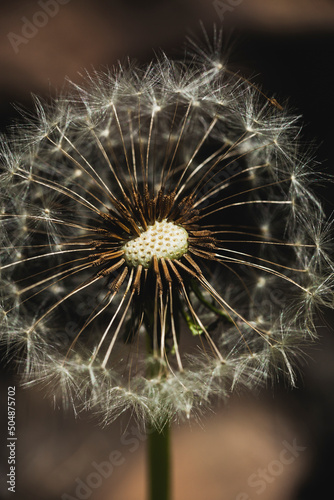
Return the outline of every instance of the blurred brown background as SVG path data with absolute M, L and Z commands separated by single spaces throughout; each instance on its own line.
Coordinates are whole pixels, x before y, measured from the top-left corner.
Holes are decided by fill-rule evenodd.
M 113 0 L 63 0 L 47 2 L 14 0 L 0 6 L 0 119 L 2 132 L 19 115 L 11 103 L 19 103 L 31 108 L 31 91 L 45 97 L 54 88 L 61 88 L 65 77 L 79 81 L 81 69 L 101 68 L 115 64 L 129 56 L 143 62 L 149 61 L 156 50 L 163 49 L 172 56 L 180 54 L 186 34 L 200 32 L 199 19 L 211 31 L 213 23 L 223 26 L 227 39 L 233 42 L 231 64 L 262 84 L 267 94 L 289 99 L 293 110 L 303 115 L 305 126 L 303 142 L 315 141 L 318 148 L 316 157 L 330 173 L 334 173 L 333 134 L 333 96 L 334 2 L 330 0 Z M 243 500 L 260 498 L 264 500 L 307 500 L 320 496 L 322 491 L 331 491 L 334 437 L 334 357 L 333 314 L 319 318 L 320 341 L 309 353 L 308 361 L 303 366 L 297 389 L 292 391 L 278 385 L 274 391 L 265 391 L 257 398 L 234 397 L 227 408 L 218 408 L 207 415 L 200 426 L 196 422 L 175 427 L 173 434 L 174 500 Z M 78 498 L 101 500 L 145 500 L 145 437 L 139 433 L 128 414 L 104 431 L 86 417 L 78 420 L 58 409 L 53 410 L 42 394 L 31 391 L 20 391 L 17 397 L 18 413 L 17 423 L 18 435 L 17 450 L 19 462 L 16 500 L 48 500 Z M 113 451 L 119 451 L 119 465 L 96 487 L 87 488 L 87 480 L 101 462 L 105 462 Z M 1 385 L 1 413 L 0 430 L 2 438 L 6 427 L 5 406 L 7 387 L 15 381 L 11 368 L 3 363 Z M 295 442 L 303 449 L 282 471 L 277 463 L 286 443 Z M 6 486 L 7 452 L 3 438 L 0 451 L 1 469 L 0 497 L 11 498 Z M 319 190 L 329 214 L 333 211 L 333 188 L 326 185 Z M 264 489 L 249 482 L 259 481 L 259 474 L 267 474 Z M 41 4 L 50 6 L 47 17 L 36 13 L 43 11 Z M 33 20 L 40 25 L 37 30 L 28 24 Z

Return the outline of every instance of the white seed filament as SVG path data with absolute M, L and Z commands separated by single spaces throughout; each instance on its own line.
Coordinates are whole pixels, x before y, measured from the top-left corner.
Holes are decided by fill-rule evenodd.
M 159 260 L 160 258 L 171 259 L 179 259 L 188 251 L 188 233 L 184 228 L 166 220 L 157 221 L 139 236 L 136 238 L 127 242 L 123 247 L 125 261 L 130 265 L 134 267 L 141 265 L 146 268 L 148 268 L 154 256 Z

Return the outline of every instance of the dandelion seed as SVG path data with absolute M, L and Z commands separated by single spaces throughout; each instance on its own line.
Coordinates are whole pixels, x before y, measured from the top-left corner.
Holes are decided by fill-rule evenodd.
M 249 82 L 230 72 L 218 59 L 221 36 L 217 34 L 211 52 L 200 48 L 190 65 L 161 57 L 146 68 L 120 67 L 113 72 L 88 74 L 85 86 L 73 85 L 73 90 L 46 106 L 36 99 L 37 119 L 19 127 L 13 138 L 3 140 L 1 186 L 1 311 L 2 341 L 17 358 L 29 383 L 43 382 L 69 403 L 99 412 L 107 423 L 129 408 L 138 416 L 159 426 L 169 419 L 187 417 L 207 405 L 212 395 L 227 396 L 238 384 L 257 385 L 279 372 L 295 383 L 294 364 L 301 343 L 314 336 L 314 309 L 316 305 L 333 306 L 332 263 L 330 256 L 329 226 L 319 202 L 311 190 L 312 170 L 309 161 L 296 152 L 297 117 L 289 116 L 274 98 L 268 99 Z

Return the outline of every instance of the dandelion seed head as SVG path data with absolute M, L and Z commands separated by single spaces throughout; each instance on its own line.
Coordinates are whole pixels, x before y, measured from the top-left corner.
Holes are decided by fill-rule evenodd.
M 284 375 L 295 385 L 295 363 L 304 342 L 315 339 L 315 307 L 333 307 L 332 229 L 311 186 L 320 177 L 308 155 L 300 152 L 297 137 L 300 133 L 299 120 L 252 83 L 229 70 L 225 56 L 221 57 L 222 35 L 215 29 L 212 43 L 207 35 L 203 44 L 190 43 L 192 51 L 181 61 L 173 61 L 163 55 L 143 69 L 131 63 L 103 73 L 93 72 L 82 85 L 72 84 L 66 93 L 48 104 L 35 98 L 36 114 L 2 140 L 0 184 L 1 197 L 0 226 L 1 256 L 0 278 L 1 342 L 11 359 L 15 357 L 26 384 L 43 384 L 54 397 L 77 411 L 86 410 L 98 414 L 105 425 L 127 411 L 159 428 L 169 421 L 200 415 L 210 404 L 212 397 L 226 398 L 241 385 L 252 388 Z

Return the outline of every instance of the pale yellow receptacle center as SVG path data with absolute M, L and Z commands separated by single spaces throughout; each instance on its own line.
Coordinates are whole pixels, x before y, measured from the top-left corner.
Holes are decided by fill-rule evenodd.
M 123 247 L 125 260 L 130 265 L 135 267 L 139 265 L 148 268 L 154 256 L 159 260 L 160 258 L 171 259 L 179 259 L 188 251 L 188 232 L 182 227 L 166 220 L 160 222 L 156 221 L 153 225 L 149 226 L 147 230 L 142 232 L 142 234 L 136 238 L 127 242 Z

